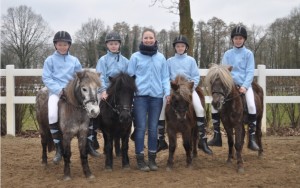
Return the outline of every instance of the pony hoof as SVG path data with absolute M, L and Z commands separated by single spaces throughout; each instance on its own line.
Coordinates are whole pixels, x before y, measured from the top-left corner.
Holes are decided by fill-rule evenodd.
M 86 178 L 88 179 L 94 179 L 95 177 L 95 176 L 91 174 L 91 175 Z
M 245 171 L 243 167 L 239 167 L 241 168 L 238 168 L 238 173 L 244 173 Z
M 124 165 L 123 168 L 122 166 L 123 170 L 130 170 L 130 165 L 126 164 L 128 165 Z
M 43 162 L 41 163 L 42 167 L 46 168 L 48 166 L 47 162 Z
M 186 168 L 191 169 L 192 169 L 192 164 L 188 164 L 187 163 Z
M 70 181 L 71 179 L 71 177 L 69 176 L 64 176 L 63 180 L 66 181 Z
M 112 172 L 113 171 L 111 167 L 106 167 L 105 170 L 107 172 Z
M 166 170 L 167 171 L 169 172 L 173 170 L 172 169 L 171 167 L 167 167 Z

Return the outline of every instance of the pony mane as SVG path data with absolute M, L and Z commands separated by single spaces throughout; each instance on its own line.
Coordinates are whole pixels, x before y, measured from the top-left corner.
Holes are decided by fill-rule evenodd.
M 112 96 L 116 94 L 118 94 L 116 93 L 121 91 L 117 90 L 122 87 L 122 88 L 126 88 L 126 90 L 132 92 L 136 92 L 137 90 L 137 88 L 134 79 L 127 74 L 123 72 L 121 72 L 118 74 L 110 80 L 110 85 L 107 89 L 107 91 L 108 95 Z
M 205 84 L 207 87 L 208 93 L 211 94 L 212 94 L 212 84 L 218 79 L 220 79 L 222 83 L 228 92 L 230 93 L 234 87 L 234 82 L 230 72 L 228 69 L 228 66 L 224 65 L 213 64 L 209 69 L 207 74 L 205 78 Z
M 192 92 L 190 88 L 190 83 L 184 76 L 180 75 L 177 75 L 173 83 L 179 86 L 179 88 L 175 92 L 172 88 L 172 92 L 175 93 L 177 92 L 178 93 L 182 96 L 184 100 L 190 103 L 192 102 L 192 96 L 191 98 Z

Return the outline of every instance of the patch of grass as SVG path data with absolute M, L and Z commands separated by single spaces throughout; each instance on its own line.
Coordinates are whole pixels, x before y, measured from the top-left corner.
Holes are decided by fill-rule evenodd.
M 33 115 L 31 115 L 30 110 L 31 109 L 27 108 L 25 116 L 25 119 L 22 127 L 22 131 L 31 130 L 38 130 L 38 126 L 37 122 L 35 118 L 36 117 L 35 110 L 33 110 Z

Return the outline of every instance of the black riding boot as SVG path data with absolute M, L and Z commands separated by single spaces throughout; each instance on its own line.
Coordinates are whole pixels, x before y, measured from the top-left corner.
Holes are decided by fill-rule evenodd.
M 93 157 L 99 157 L 100 155 L 101 154 L 97 152 L 94 147 L 94 142 L 95 138 L 94 137 L 95 133 L 94 126 L 94 120 L 92 117 L 90 120 L 88 133 L 87 138 L 87 153 L 88 153 Z
M 205 117 L 197 117 L 197 125 L 199 133 L 199 137 L 198 148 L 203 150 L 204 153 L 211 155 L 213 154 L 212 150 L 208 147 L 207 143 L 206 130 L 206 122 Z
M 100 145 L 97 138 L 97 133 L 94 129 L 93 139 L 94 138 L 93 146 L 95 150 L 99 149 L 100 147 Z
M 139 170 L 147 172 L 151 170 L 150 169 L 149 166 L 145 163 L 144 158 L 144 154 L 142 153 L 138 154 L 136 154 L 137 164 L 137 166 Z
M 53 163 L 56 164 L 57 164 L 61 161 L 63 152 L 62 143 L 62 134 L 58 126 L 58 122 L 57 122 L 53 124 L 51 124 L 49 125 L 50 131 L 51 132 L 54 143 L 55 143 L 56 153 L 53 159 Z
M 248 148 L 254 151 L 258 151 L 259 149 L 259 147 L 256 142 L 256 134 L 255 136 L 256 128 L 256 114 L 248 114 L 248 118 L 249 122 L 248 124 L 249 130 L 249 139 Z
M 209 146 L 213 146 L 222 147 L 222 139 L 220 129 L 220 114 L 218 113 L 212 113 L 212 119 L 214 130 L 214 135 L 213 139 L 209 140 L 208 143 Z
M 155 160 L 156 160 L 156 153 L 148 152 L 148 158 L 149 164 L 148 164 L 151 171 L 157 171 L 158 169 L 158 167 Z
M 158 138 L 157 153 L 162 150 L 164 150 L 168 149 L 168 145 L 166 141 L 165 140 L 165 120 L 159 120 L 158 123 Z

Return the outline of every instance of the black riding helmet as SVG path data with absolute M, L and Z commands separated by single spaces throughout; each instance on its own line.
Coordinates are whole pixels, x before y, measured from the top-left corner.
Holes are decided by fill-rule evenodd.
M 116 32 L 112 31 L 113 32 L 108 33 L 105 38 L 105 43 L 109 42 L 110 41 L 119 41 L 121 44 L 121 39 L 120 35 Z
M 71 45 L 72 44 L 72 40 L 70 34 L 68 32 L 64 31 L 60 31 L 56 33 L 53 39 L 53 43 L 55 43 L 59 41 L 62 41 L 67 42 Z
M 189 47 L 189 44 L 187 39 L 184 35 L 180 35 L 176 37 L 173 42 L 173 46 L 175 49 L 175 45 L 178 43 L 184 43 L 187 47 L 186 51 Z
M 238 26 L 234 27 L 231 33 L 231 38 L 232 40 L 234 36 L 241 36 L 245 38 L 246 41 L 247 39 L 247 32 L 245 28 L 246 27 L 241 26 Z

